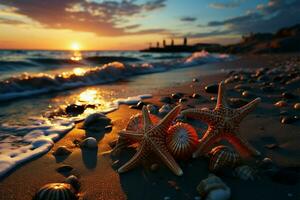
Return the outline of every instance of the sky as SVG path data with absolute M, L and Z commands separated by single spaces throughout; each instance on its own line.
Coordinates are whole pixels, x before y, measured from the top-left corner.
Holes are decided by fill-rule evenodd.
M 188 37 L 189 44 L 201 42 L 211 42 L 225 44 L 235 43 L 240 41 L 241 36 L 254 32 L 274 32 L 280 28 L 300 23 L 300 0 L 294 0 L 108 0 L 53 0 L 49 1 L 43 0 L 0 0 L 0 49 L 69 49 L 76 44 L 83 50 L 134 50 L 146 48 L 150 43 L 154 44 L 165 39 L 168 43 L 173 38 L 177 44 L 182 42 L 183 37 Z

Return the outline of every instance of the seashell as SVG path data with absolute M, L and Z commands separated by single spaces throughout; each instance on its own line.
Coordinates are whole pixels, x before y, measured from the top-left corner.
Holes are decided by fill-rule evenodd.
M 85 148 L 92 149 L 98 148 L 98 143 L 96 139 L 92 137 L 89 137 L 85 139 L 81 142 L 80 146 Z
M 39 190 L 35 195 L 33 198 L 33 200 L 76 200 L 78 199 L 74 190 L 70 184 L 64 183 L 49 183 L 51 184 L 47 184 L 41 188 Z
M 221 145 L 212 149 L 209 154 L 210 158 L 209 169 L 211 171 L 218 171 L 224 168 L 230 167 L 231 168 L 236 166 L 241 162 L 241 158 L 239 154 L 230 148 L 226 146 Z
M 134 131 L 135 131 L 139 130 L 143 128 L 143 121 L 142 114 L 138 114 L 131 116 L 131 117 L 129 121 L 125 130 Z M 135 141 L 131 141 L 124 136 L 125 135 L 120 134 L 117 142 L 112 152 L 113 154 L 117 154 L 123 149 L 135 143 Z M 159 118 L 154 115 L 151 115 L 150 113 L 150 118 L 154 125 L 155 124 L 159 122 Z
M 109 118 L 105 115 L 101 113 L 94 113 L 90 115 L 84 120 L 83 127 L 84 129 L 89 130 L 104 130 L 106 126 L 107 126 L 111 123 L 111 119 Z
M 166 140 L 167 146 L 169 150 L 174 157 L 178 159 L 185 159 L 189 158 L 196 149 L 198 144 L 198 136 L 196 130 L 190 125 L 186 123 L 178 122 L 177 123 L 169 128 L 167 132 Z
M 202 198 L 206 200 L 226 200 L 230 198 L 231 194 L 231 189 L 218 177 L 213 174 L 210 174 L 207 179 L 203 179 L 197 187 L 197 190 Z
M 255 180 L 257 171 L 247 165 L 242 165 L 244 166 L 240 166 L 236 168 L 235 169 L 233 173 L 234 176 L 239 178 L 243 180 L 251 180 L 251 181 Z

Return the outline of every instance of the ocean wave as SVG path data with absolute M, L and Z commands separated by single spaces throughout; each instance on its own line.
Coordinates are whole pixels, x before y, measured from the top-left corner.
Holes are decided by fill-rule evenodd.
M 210 54 L 203 51 L 192 54 L 190 57 L 172 61 L 157 63 L 144 63 L 126 64 L 119 62 L 111 62 L 100 67 L 88 68 L 90 69 L 82 68 L 76 68 L 70 72 L 65 72 L 57 75 L 43 74 L 32 75 L 28 73 L 24 73 L 19 76 L 9 78 L 0 82 L 0 101 L 4 101 L 22 97 L 56 91 L 60 91 L 80 87 L 117 81 L 123 79 L 136 75 L 152 73 L 164 71 L 172 69 L 184 67 L 227 60 L 232 58 L 228 55 Z

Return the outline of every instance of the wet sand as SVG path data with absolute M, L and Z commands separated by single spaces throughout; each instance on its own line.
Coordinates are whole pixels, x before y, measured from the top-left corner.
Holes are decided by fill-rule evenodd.
M 117 139 L 118 131 L 125 128 L 131 115 L 138 113 L 141 110 L 131 109 L 126 105 L 121 105 L 120 109 L 107 115 L 112 120 L 113 128 L 110 133 L 88 132 L 78 128 L 80 124 L 54 145 L 53 150 L 62 145 L 69 147 L 73 152 L 67 157 L 54 157 L 51 151 L 37 159 L 26 164 L 11 173 L 0 182 L 0 199 L 11 200 L 30 200 L 36 191 L 42 186 L 47 183 L 64 181 L 65 177 L 71 174 L 78 176 L 81 184 L 80 194 L 85 199 L 91 200 L 96 199 L 163 199 L 194 199 L 199 196 L 196 187 L 202 179 L 207 178 L 209 172 L 207 158 L 199 158 L 186 161 L 178 161 L 184 173 L 180 178 L 176 176 L 161 163 L 157 171 L 152 171 L 149 166 L 141 166 L 123 174 L 119 174 L 115 171 L 131 158 L 136 150 L 132 148 L 126 149 L 116 156 L 111 156 L 109 152 L 111 148 L 109 144 Z M 271 94 L 265 93 L 258 93 L 262 98 L 262 102 L 241 124 L 241 135 L 245 138 L 258 150 L 262 153 L 262 158 L 269 157 L 280 167 L 284 169 L 292 169 L 299 177 L 300 161 L 300 121 L 289 124 L 280 124 L 280 111 L 285 110 L 299 115 L 299 111 L 294 111 L 291 106 L 300 99 L 291 100 L 286 108 L 282 109 L 272 105 L 280 99 L 280 90 Z M 271 199 L 300 199 L 299 181 L 292 184 L 275 181 L 266 176 L 254 181 L 244 181 L 228 175 L 220 175 L 221 179 L 231 188 L 232 200 L 246 199 L 260 199 L 264 200 Z M 197 82 L 190 82 L 183 85 L 177 85 L 172 88 L 159 89 L 152 99 L 146 99 L 145 102 L 150 102 L 159 106 L 164 105 L 158 99 L 176 92 L 183 92 L 188 101 L 183 103 L 184 109 L 188 105 L 213 108 L 216 102 L 210 100 L 211 96 L 217 95 L 204 92 L 204 87 L 208 84 L 217 83 L 229 76 L 222 74 L 202 78 Z M 254 70 L 260 67 L 273 67 L 279 61 L 287 60 L 292 55 L 283 55 L 281 56 L 246 56 L 240 60 L 217 64 L 220 68 L 228 66 L 234 66 L 238 69 L 246 66 Z M 86 150 L 75 146 L 73 142 L 76 139 L 82 139 L 90 136 L 94 137 L 99 141 L 97 150 Z M 242 95 L 232 88 L 238 84 L 234 82 L 227 84 L 229 97 L 239 97 Z M 200 137 L 207 127 L 198 121 L 189 121 L 196 126 Z M 70 165 L 73 169 L 69 172 L 59 173 L 55 170 L 62 165 Z M 187 97 L 196 92 L 203 97 L 199 100 L 191 99 Z M 269 149 L 264 146 L 270 144 L 277 144 L 279 148 Z M 295 95 L 300 96 L 300 92 L 299 87 L 291 89 Z M 259 87 L 254 87 L 253 92 L 258 91 Z

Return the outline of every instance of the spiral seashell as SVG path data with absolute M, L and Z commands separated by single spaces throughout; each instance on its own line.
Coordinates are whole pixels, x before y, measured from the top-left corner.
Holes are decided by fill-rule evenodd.
M 230 167 L 231 168 L 235 167 L 241 162 L 241 158 L 239 154 L 230 148 L 226 146 L 221 145 L 212 149 L 209 154 L 210 158 L 209 166 L 209 170 L 215 172 L 220 170 L 224 168 Z
M 197 190 L 202 198 L 206 200 L 226 200 L 230 198 L 231 194 L 231 190 L 219 177 L 214 175 L 215 174 L 210 174 L 208 177 L 208 178 L 202 180 L 197 187 Z
M 78 199 L 76 194 L 75 194 L 74 190 L 70 184 L 64 183 L 49 183 L 51 184 L 47 184 L 41 188 L 40 189 L 35 195 L 33 198 L 33 200 L 76 200 Z
M 246 181 L 247 180 L 255 181 L 254 180 L 256 179 L 257 171 L 247 165 L 244 165 L 236 168 L 235 169 L 233 173 L 234 176 Z
M 139 130 L 143 128 L 143 119 L 142 114 L 138 114 L 131 116 L 131 117 L 129 121 L 125 130 L 134 131 L 135 131 Z M 135 141 L 131 141 L 127 138 L 124 135 L 120 134 L 116 145 L 114 148 L 112 153 L 114 154 L 118 154 L 121 150 L 135 143 Z M 151 115 L 150 113 L 150 118 L 153 124 L 155 124 L 159 122 L 159 118 L 154 115 Z
M 198 136 L 196 130 L 190 125 L 186 123 L 178 122 L 177 123 L 169 128 L 167 132 L 166 141 L 167 146 L 169 150 L 174 157 L 178 159 L 185 159 L 189 158 L 196 149 L 198 144 Z

